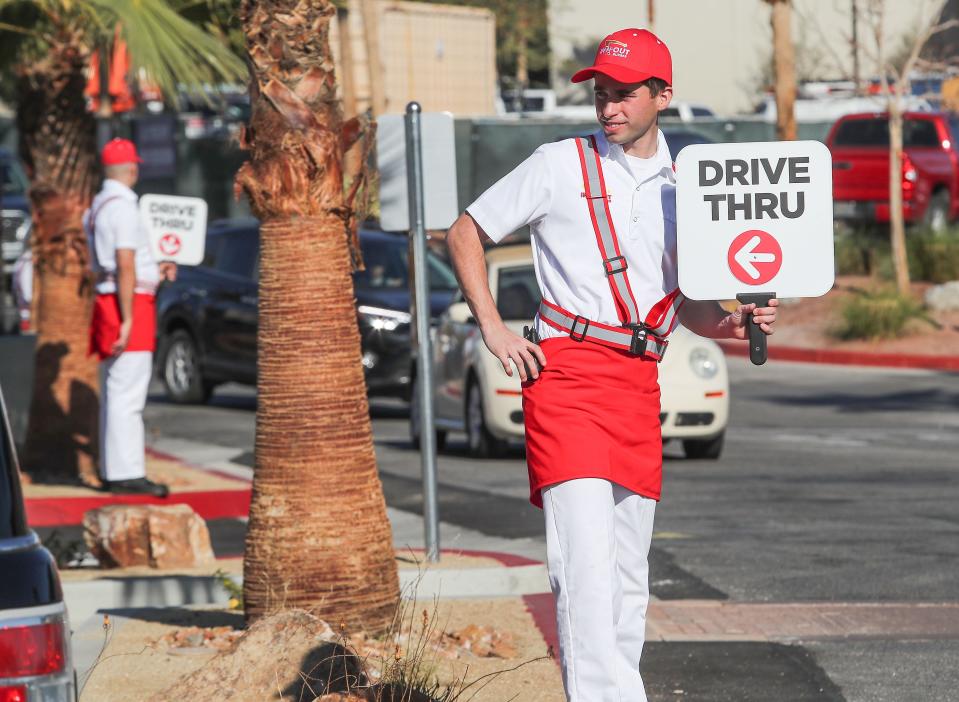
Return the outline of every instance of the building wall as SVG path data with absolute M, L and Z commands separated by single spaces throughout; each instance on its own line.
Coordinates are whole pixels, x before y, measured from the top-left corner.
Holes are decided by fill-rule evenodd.
M 748 111 L 758 102 L 763 64 L 771 58 L 770 7 L 762 0 L 654 0 L 654 30 L 669 46 L 673 59 L 674 99 L 705 103 L 722 115 Z M 553 60 L 554 88 L 569 97 L 578 93 L 568 88 L 568 77 L 561 69 L 563 62 L 572 57 L 574 46 L 590 44 L 595 49 L 596 42 L 608 33 L 624 27 L 648 27 L 647 3 L 640 0 L 605 0 L 602 13 L 597 12 L 595 3 L 584 0 L 550 0 L 550 37 Z M 797 63 L 818 67 L 818 78 L 839 78 L 851 75 L 851 0 L 794 0 L 793 31 L 798 51 Z M 931 3 L 924 0 L 886 0 L 885 41 L 890 51 L 898 48 L 902 35 L 916 26 L 923 8 L 928 14 Z M 876 72 L 871 49 L 860 53 L 862 72 L 866 77 Z M 861 12 L 866 0 L 858 0 L 860 11 L 859 35 L 864 46 L 870 44 Z
M 380 0 L 377 4 L 382 68 L 377 72 L 382 76 L 386 98 L 385 113 L 403 113 L 409 101 L 418 100 L 425 111 L 449 111 L 458 116 L 488 115 L 494 113 L 496 84 L 495 43 L 495 15 L 486 9 L 422 3 Z M 342 65 L 338 28 L 335 19 L 331 31 L 331 42 L 339 78 L 344 70 L 352 70 L 358 112 L 370 106 L 370 69 L 364 33 L 363 19 L 358 0 L 350 0 L 348 16 L 353 61 L 349 68 Z

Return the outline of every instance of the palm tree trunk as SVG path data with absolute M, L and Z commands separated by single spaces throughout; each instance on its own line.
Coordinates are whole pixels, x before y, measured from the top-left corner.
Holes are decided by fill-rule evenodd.
M 261 224 L 258 354 L 258 397 L 254 481 L 244 563 L 244 601 L 248 620 L 288 607 L 305 607 L 336 625 L 377 630 L 390 624 L 398 599 L 398 582 L 390 528 L 376 466 L 362 366 L 353 291 L 349 227 L 352 203 L 343 193 L 342 155 L 346 147 L 328 39 L 332 3 L 291 0 L 246 0 L 242 15 L 251 58 L 253 113 L 245 138 L 252 157 L 237 176 L 237 188 L 245 191 Z
M 34 385 L 24 457 L 26 470 L 35 480 L 77 480 L 98 485 L 96 466 L 98 413 L 97 360 L 88 355 L 89 325 L 93 294 L 87 275 L 88 250 L 80 218 L 91 200 L 97 175 L 95 123 L 84 107 L 84 73 L 87 57 L 70 36 L 63 36 L 42 61 L 19 67 L 18 122 L 21 154 L 31 178 L 30 198 L 33 212 L 32 246 L 34 250 L 37 342 Z

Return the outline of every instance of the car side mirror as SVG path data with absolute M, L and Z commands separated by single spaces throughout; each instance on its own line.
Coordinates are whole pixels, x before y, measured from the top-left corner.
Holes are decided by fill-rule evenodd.
M 447 315 L 452 322 L 460 324 L 474 324 L 475 321 L 467 303 L 464 301 L 454 303 L 450 305 L 447 311 Z

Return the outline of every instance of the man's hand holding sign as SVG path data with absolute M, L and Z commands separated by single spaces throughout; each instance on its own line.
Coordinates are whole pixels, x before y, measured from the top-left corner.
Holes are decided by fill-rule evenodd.
M 773 333 L 768 323 L 775 320 L 776 297 L 810 297 L 824 295 L 834 283 L 831 160 L 827 147 L 817 141 L 695 145 L 683 149 L 677 160 L 677 250 L 680 290 L 691 300 L 737 299 L 744 304 L 723 322 L 732 327 L 730 337 L 750 339 L 750 358 L 758 365 L 766 361 L 766 335 Z

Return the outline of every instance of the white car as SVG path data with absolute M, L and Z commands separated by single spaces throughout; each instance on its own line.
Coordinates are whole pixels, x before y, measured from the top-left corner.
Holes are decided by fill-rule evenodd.
M 520 378 L 507 376 L 498 360 L 488 351 L 466 303 L 459 296 L 440 318 L 433 342 L 435 389 L 434 413 L 438 447 L 442 449 L 449 431 L 465 432 L 470 453 L 477 457 L 495 457 L 503 454 L 510 440 L 523 440 L 524 430 Z M 721 454 L 729 409 L 729 381 L 723 353 L 713 341 L 699 337 L 681 327 L 671 335 L 668 349 L 660 368 L 663 438 L 681 440 L 687 457 L 717 459 Z M 509 328 L 519 334 L 530 324 L 539 306 L 540 296 L 534 274 L 531 250 L 528 243 L 490 248 L 486 254 L 490 287 L 500 313 Z M 416 444 L 419 434 L 419 412 L 415 401 L 411 409 L 411 436 Z

